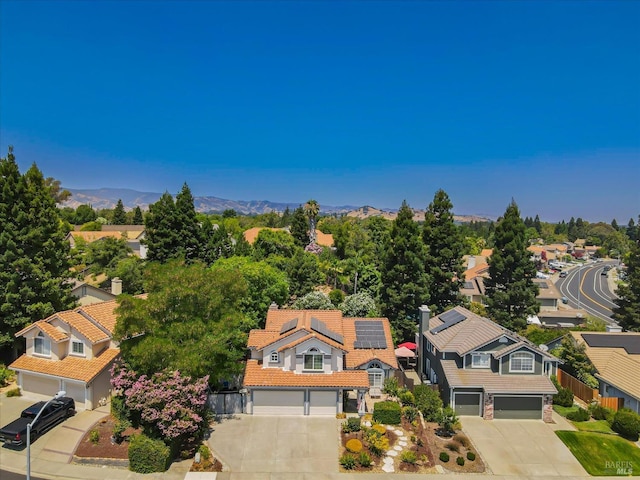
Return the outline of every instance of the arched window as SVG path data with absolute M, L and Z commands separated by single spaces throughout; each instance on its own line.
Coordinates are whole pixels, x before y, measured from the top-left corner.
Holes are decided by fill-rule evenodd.
M 275 363 L 279 362 L 279 355 L 277 351 L 272 351 L 270 355 L 270 362 Z
M 34 339 L 34 353 L 39 355 L 50 356 L 51 352 L 50 340 L 40 331 Z
M 382 369 L 382 365 L 378 362 L 374 361 L 369 363 L 369 369 Z
M 516 352 L 510 355 L 510 372 L 517 372 L 530 373 L 534 372 L 534 355 L 529 352 L 520 351 L 522 352 Z
M 317 348 L 313 347 L 314 348 L 310 348 L 304 356 L 304 370 L 323 370 L 323 356 L 321 352 L 319 352 Z

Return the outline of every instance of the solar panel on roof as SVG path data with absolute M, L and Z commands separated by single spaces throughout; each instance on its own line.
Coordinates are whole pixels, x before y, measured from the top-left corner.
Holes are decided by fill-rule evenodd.
M 372 348 L 379 349 L 387 348 L 386 336 L 382 322 L 378 320 L 360 320 L 355 321 L 356 337 L 354 344 L 354 348 L 359 349 L 368 349 Z
M 474 287 L 473 282 L 469 281 L 465 281 L 467 282 L 464 282 L 464 289 L 473 289 Z
M 311 322 L 311 329 L 321 334 L 326 337 L 331 339 L 341 344 L 345 343 L 344 342 L 343 336 L 329 329 L 324 322 L 312 317 Z
M 617 334 L 613 335 L 609 334 L 589 334 L 583 333 L 582 336 L 586 343 L 591 347 L 624 348 L 627 353 L 632 355 L 636 355 L 640 354 L 640 336 L 636 335 Z
M 450 310 L 438 316 L 444 323 L 430 330 L 430 333 L 436 334 L 468 318 L 466 316 L 456 310 Z
M 280 334 L 283 334 L 295 328 L 296 328 L 298 320 L 299 319 L 295 318 L 285 323 L 281 328 Z

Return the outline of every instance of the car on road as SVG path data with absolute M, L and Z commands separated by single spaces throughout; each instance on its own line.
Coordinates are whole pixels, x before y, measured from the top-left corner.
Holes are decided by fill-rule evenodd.
M 559 278 L 563 278 L 568 276 L 568 272 L 566 271 L 561 271 L 559 274 Z
M 37 421 L 31 428 L 31 436 L 34 438 L 43 433 L 65 419 L 75 414 L 75 403 L 72 397 L 62 397 L 61 398 L 51 401 L 42 412 Z M 20 417 L 7 425 L 0 429 L 0 441 L 12 445 L 21 445 L 26 442 L 28 424 L 33 422 L 36 417 L 47 402 L 41 401 L 23 410 Z
M 607 275 L 610 270 L 611 270 L 611 266 L 607 265 L 608 266 L 605 266 L 601 272 L 601 275 Z
M 568 298 L 565 296 L 564 295 L 561 299 L 562 303 L 564 304 L 568 304 Z

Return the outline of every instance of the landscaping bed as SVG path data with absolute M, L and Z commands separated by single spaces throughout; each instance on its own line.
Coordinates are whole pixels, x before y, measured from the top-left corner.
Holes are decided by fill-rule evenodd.
M 112 442 L 111 438 L 116 421 L 112 416 L 108 415 L 102 419 L 87 432 L 78 445 L 74 454 L 76 463 L 95 463 L 95 462 L 83 460 L 86 459 L 113 459 L 126 460 L 127 463 L 117 462 L 114 466 L 128 466 L 128 447 L 129 443 L 127 437 L 120 443 Z M 124 432 L 130 435 L 132 432 Z

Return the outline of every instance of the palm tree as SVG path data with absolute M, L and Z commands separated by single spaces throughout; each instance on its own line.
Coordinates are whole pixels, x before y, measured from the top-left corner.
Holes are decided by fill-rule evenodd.
M 304 206 L 304 210 L 309 220 L 309 234 L 310 244 L 314 244 L 316 241 L 316 220 L 320 209 L 319 205 L 316 200 L 310 199 Z

